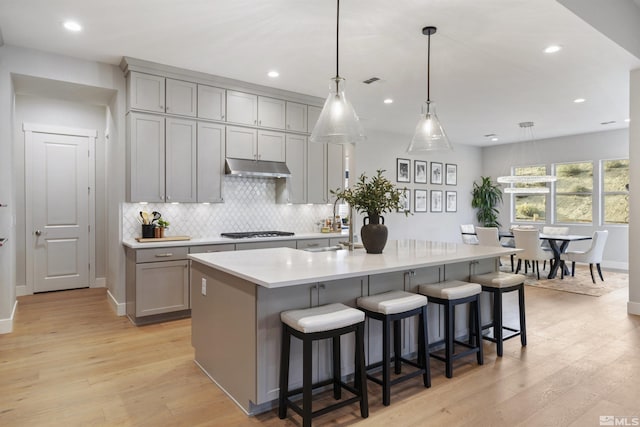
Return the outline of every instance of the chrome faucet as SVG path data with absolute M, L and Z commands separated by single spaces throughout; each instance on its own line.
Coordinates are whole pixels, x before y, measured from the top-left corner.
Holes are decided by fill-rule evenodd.
M 354 211 L 353 207 L 349 204 L 349 230 L 347 246 L 349 251 L 354 251 L 354 242 L 353 221 Z M 335 232 L 337 226 L 341 228 L 341 224 L 335 224 L 336 218 L 336 212 L 338 201 L 342 199 L 336 197 L 333 207 L 333 228 Z M 339 242 L 344 246 L 345 242 Z

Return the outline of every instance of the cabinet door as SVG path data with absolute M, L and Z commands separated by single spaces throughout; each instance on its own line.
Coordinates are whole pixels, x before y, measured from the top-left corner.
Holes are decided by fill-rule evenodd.
M 281 99 L 269 98 L 265 96 L 258 96 L 258 126 L 277 129 L 284 129 L 285 121 L 285 102 Z
M 313 143 L 309 141 L 307 153 L 307 169 L 308 173 L 307 188 L 307 197 L 308 203 L 319 204 L 326 204 L 328 201 L 327 195 L 326 160 L 326 154 L 327 152 L 325 144 Z
M 196 139 L 196 121 L 171 118 L 166 118 L 166 202 L 194 202 L 197 200 L 196 173 L 196 154 L 197 150 Z
M 286 129 L 290 131 L 303 132 L 307 132 L 307 106 L 303 104 L 286 101 Z
M 194 83 L 170 79 L 166 79 L 166 112 L 168 113 L 192 117 L 196 117 L 197 95 L 197 85 Z
M 129 113 L 127 117 L 129 149 L 129 162 L 128 166 L 129 176 L 129 202 L 165 202 L 165 118 L 159 116 L 136 113 Z
M 262 249 L 267 248 L 282 248 L 286 247 L 296 249 L 296 240 L 275 240 L 273 241 L 250 242 L 244 243 L 237 243 L 234 249 L 239 250 Z
M 329 246 L 329 239 L 306 239 L 304 240 L 298 240 L 297 243 L 297 249 L 317 248 L 321 247 L 325 247 Z
M 137 109 L 155 112 L 165 112 L 165 78 L 153 75 L 135 72 L 130 72 L 127 82 L 128 86 L 128 91 L 129 109 Z
M 307 202 L 306 184 L 307 182 L 306 163 L 307 155 L 307 136 L 288 134 L 286 136 L 286 163 L 291 173 L 290 177 L 286 179 L 278 179 L 276 183 L 277 199 L 278 203 L 292 203 L 301 204 Z
M 136 264 L 136 317 L 140 317 L 189 309 L 189 301 L 188 260 L 173 261 Z
M 257 125 L 258 104 L 256 95 L 235 91 L 227 91 L 227 99 L 226 103 L 227 107 L 227 121 L 240 124 Z
M 328 190 L 342 189 L 344 186 L 344 158 L 342 145 L 336 144 L 327 144 L 327 186 Z
M 309 105 L 307 108 L 307 132 L 310 133 L 312 132 L 315 125 L 319 117 L 322 110 L 320 107 L 313 106 Z
M 215 120 L 224 120 L 226 111 L 226 94 L 224 89 L 220 88 L 203 85 L 198 85 L 198 103 L 197 114 L 199 118 Z
M 226 157 L 254 160 L 257 156 L 257 130 L 248 128 L 226 126 Z
M 223 201 L 222 192 L 224 169 L 225 145 L 225 126 L 217 124 L 198 122 L 197 143 L 197 201 L 211 203 Z
M 260 130 L 258 131 L 257 150 L 257 160 L 284 162 L 286 161 L 286 151 L 285 134 L 278 132 Z

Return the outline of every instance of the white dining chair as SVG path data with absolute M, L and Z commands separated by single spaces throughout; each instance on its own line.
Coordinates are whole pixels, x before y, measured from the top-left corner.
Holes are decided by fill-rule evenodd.
M 605 230 L 594 231 L 592 239 L 591 246 L 587 251 L 568 251 L 562 254 L 561 255 L 561 278 L 564 277 L 564 268 L 566 260 L 572 262 L 571 275 L 574 276 L 575 272 L 575 262 L 588 263 L 590 270 L 592 280 L 594 284 L 596 283 L 593 271 L 593 264 L 596 264 L 597 270 L 600 278 L 604 282 L 600 264 L 602 261 L 604 249 L 608 235 L 608 231 Z
M 527 266 L 526 261 L 531 261 L 532 270 L 537 271 L 537 278 L 540 279 L 539 265 L 539 261 L 552 260 L 554 258 L 553 254 L 543 250 L 540 245 L 539 236 L 539 231 L 536 229 L 529 229 L 515 228 L 513 231 L 516 247 L 518 249 L 522 249 L 522 251 L 517 253 L 518 261 L 515 273 L 517 274 L 521 268 L 522 261 L 525 260 L 525 275 L 527 272 Z
M 500 241 L 499 236 L 499 231 L 497 227 L 475 227 L 476 235 L 478 240 L 478 244 L 484 246 L 499 247 L 503 247 Z M 515 253 L 510 254 L 511 262 L 511 267 L 512 273 L 514 270 L 514 259 Z
M 478 239 L 475 234 L 475 228 L 473 224 L 461 224 L 460 227 L 461 234 L 463 243 L 471 245 L 478 245 Z

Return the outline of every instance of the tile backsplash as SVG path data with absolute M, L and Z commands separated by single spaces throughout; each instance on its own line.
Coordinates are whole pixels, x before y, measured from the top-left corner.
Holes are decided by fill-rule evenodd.
M 188 235 L 193 238 L 216 237 L 222 232 L 232 232 L 270 230 L 290 231 L 296 233 L 306 233 L 319 231 L 317 224 L 320 220 L 332 216 L 332 205 L 296 205 L 276 204 L 276 181 L 272 178 L 232 177 L 224 176 L 224 203 L 209 204 L 189 203 L 180 204 L 158 203 L 141 204 L 137 203 L 124 203 L 123 208 L 123 239 L 132 239 L 140 236 L 141 228 L 138 220 L 141 209 L 148 212 L 157 211 L 170 223 L 167 235 Z

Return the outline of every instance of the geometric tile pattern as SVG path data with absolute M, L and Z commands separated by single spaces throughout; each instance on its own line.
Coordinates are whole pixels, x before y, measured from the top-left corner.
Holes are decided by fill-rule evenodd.
M 272 178 L 240 177 L 224 176 L 224 203 L 207 204 L 193 203 L 174 204 L 166 203 L 123 203 L 123 239 L 132 239 L 141 235 L 141 224 L 138 220 L 140 211 L 158 211 L 170 224 L 167 235 L 186 235 L 196 238 L 219 237 L 221 232 L 232 232 L 272 230 L 290 231 L 296 233 L 306 233 L 319 231 L 319 222 L 332 215 L 332 205 L 289 205 L 276 203 L 276 181 Z

